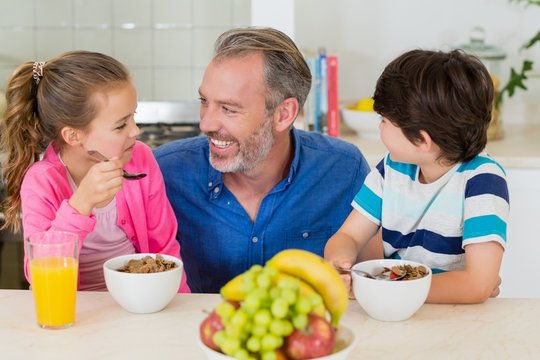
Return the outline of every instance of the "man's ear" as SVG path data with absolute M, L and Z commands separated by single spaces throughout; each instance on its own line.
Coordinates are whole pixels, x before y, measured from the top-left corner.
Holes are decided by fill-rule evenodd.
M 293 123 L 297 116 L 299 112 L 299 106 L 297 98 L 287 98 L 280 103 L 276 109 L 274 116 L 274 127 L 277 132 L 287 131 Z
M 80 131 L 71 127 L 67 126 L 66 126 L 61 129 L 60 133 L 62 138 L 66 144 L 74 146 L 79 144 L 81 140 L 81 135 Z

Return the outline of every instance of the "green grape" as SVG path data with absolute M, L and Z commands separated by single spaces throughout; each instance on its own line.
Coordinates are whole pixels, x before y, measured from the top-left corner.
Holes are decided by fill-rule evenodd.
M 291 277 L 287 277 L 287 278 L 280 279 L 277 285 L 280 289 L 287 289 L 298 290 L 299 286 L 299 280 L 295 278 Z
M 251 329 L 251 334 L 254 336 L 260 337 L 264 336 L 267 332 L 267 327 L 263 325 L 259 325 L 255 324 Z
M 272 334 L 267 333 L 269 334 L 264 335 L 261 340 L 261 349 L 264 351 L 273 350 L 277 349 L 283 345 L 283 338 Z
M 277 353 L 276 355 L 275 351 L 268 351 L 261 354 L 261 360 L 277 360 Z
M 242 304 L 242 308 L 246 309 L 249 312 L 253 313 L 260 308 L 262 300 L 260 296 L 258 294 L 254 293 L 249 293 L 244 300 Z
M 234 353 L 233 357 L 238 360 L 248 360 L 249 358 L 249 354 L 247 350 L 245 349 L 239 349 Z
M 242 292 L 248 294 L 252 292 L 256 287 L 256 282 L 254 277 L 246 277 L 242 282 L 240 288 Z
M 277 269 L 271 266 L 266 266 L 263 268 L 263 272 L 265 273 L 272 279 L 276 276 L 278 272 Z
M 274 299 L 271 305 L 271 312 L 272 316 L 276 318 L 281 319 L 286 317 L 289 309 L 289 304 L 282 298 L 276 298 L 278 299 Z
M 277 287 L 274 286 L 269 289 L 269 295 L 271 299 L 275 299 L 281 296 L 281 290 Z
M 272 315 L 270 311 L 267 309 L 260 309 L 255 313 L 254 318 L 254 323 L 258 325 L 262 325 L 266 327 L 269 325 L 272 319 Z
M 314 294 L 310 296 L 309 299 L 312 305 L 312 307 L 315 307 L 323 303 L 322 297 L 321 296 L 317 294 Z
M 216 312 L 222 320 L 228 319 L 232 317 L 236 311 L 235 307 L 230 302 L 226 301 L 225 301 L 218 304 L 215 309 Z
M 241 328 L 243 328 L 246 324 L 249 318 L 248 314 L 243 309 L 239 309 L 231 318 L 230 321 L 230 325 L 234 327 Z
M 255 336 L 252 336 L 247 340 L 246 345 L 247 350 L 248 350 L 251 352 L 255 353 L 260 351 L 261 345 L 260 338 Z
M 295 329 L 301 330 L 305 329 L 308 323 L 308 318 L 307 314 L 298 314 L 293 317 L 292 322 L 293 325 Z
M 271 323 L 269 329 L 272 334 L 282 337 L 287 336 L 293 331 L 293 327 L 291 323 L 287 320 L 278 319 L 274 319 Z
M 310 300 L 308 298 L 304 297 L 299 297 L 294 307 L 295 312 L 299 314 L 308 314 L 312 309 L 312 304 Z
M 240 340 L 236 338 L 226 337 L 223 341 L 221 346 L 220 347 L 223 352 L 228 355 L 232 356 L 235 352 L 239 350 L 241 345 Z
M 263 266 L 259 265 L 260 264 L 256 264 L 252 266 L 251 267 L 248 271 L 255 274 L 260 272 L 264 270 Z
M 270 276 L 267 274 L 263 273 L 259 274 L 257 278 L 257 284 L 259 288 L 264 289 L 268 289 L 270 286 L 272 281 Z
M 289 288 L 283 288 L 281 292 L 281 297 L 290 305 L 294 304 L 297 300 L 298 295 L 298 291 L 296 288 L 296 290 Z
M 221 348 L 222 343 L 226 336 L 224 331 L 222 330 L 215 332 L 212 338 L 213 342 L 218 346 Z
M 233 327 L 230 323 L 229 325 L 225 326 L 225 332 L 227 336 L 227 337 L 239 339 L 243 331 L 242 332 L 242 328 L 234 326 Z

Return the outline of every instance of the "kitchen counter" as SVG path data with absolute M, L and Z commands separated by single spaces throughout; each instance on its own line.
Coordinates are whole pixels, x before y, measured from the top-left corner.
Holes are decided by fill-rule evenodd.
M 77 321 L 72 328 L 61 330 L 43 330 L 36 325 L 32 295 L 29 290 L 0 290 L 0 349 L 2 359 L 129 359 L 160 358 L 183 359 L 204 359 L 204 354 L 198 346 L 198 325 L 206 315 L 220 300 L 219 295 L 179 294 L 168 307 L 159 313 L 140 315 L 128 313 L 115 303 L 108 292 L 77 292 Z M 440 305 L 426 304 L 409 320 L 394 323 L 380 322 L 369 318 L 355 301 L 351 301 L 342 322 L 355 332 L 358 341 L 349 359 L 431 359 L 435 358 L 514 359 L 531 359 L 540 357 L 540 324 L 540 299 L 489 299 L 486 303 L 477 305 Z
M 533 168 L 540 169 L 540 124 L 513 124 L 505 127 L 505 135 L 503 139 L 490 141 L 489 140 L 485 150 L 498 161 L 504 168 Z M 371 139 L 359 138 L 352 130 L 344 129 L 342 136 L 343 139 L 354 144 L 359 147 L 371 166 L 375 166 L 382 158 L 386 152 L 386 148 L 379 138 Z

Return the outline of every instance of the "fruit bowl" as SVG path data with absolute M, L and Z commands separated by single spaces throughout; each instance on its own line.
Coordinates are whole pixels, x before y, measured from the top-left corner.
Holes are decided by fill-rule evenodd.
M 348 328 L 346 326 L 340 325 L 338 330 L 336 334 L 336 344 L 333 353 L 327 356 L 320 357 L 312 359 L 323 360 L 343 360 L 348 358 L 348 356 L 354 347 L 355 347 L 356 341 L 354 333 Z M 219 352 L 212 349 L 207 346 L 199 339 L 198 341 L 199 345 L 205 354 L 208 360 L 230 360 L 234 358 Z
M 373 274 L 379 272 L 377 270 L 385 267 L 390 268 L 396 265 L 410 265 L 414 267 L 423 266 L 428 271 L 426 275 L 417 279 L 393 281 L 385 280 L 371 279 L 352 271 L 353 290 L 356 299 L 369 316 L 377 320 L 386 321 L 399 321 L 408 319 L 423 305 L 428 295 L 431 283 L 432 271 L 425 265 L 412 261 L 393 259 L 382 259 L 380 260 L 372 260 L 355 264 L 352 268 Z
M 360 138 L 379 138 L 379 131 L 380 115 L 373 111 L 365 111 L 357 110 L 355 106 L 350 106 L 342 109 L 342 117 L 347 126 L 354 130 Z
M 182 276 L 183 264 L 181 260 L 175 257 L 163 254 L 161 255 L 165 261 L 171 261 L 175 263 L 176 267 L 162 272 L 146 273 L 131 273 L 118 271 L 118 269 L 126 264 L 129 260 L 136 259 L 141 259 L 148 255 L 155 259 L 156 254 L 131 254 L 114 257 L 106 261 L 103 266 L 105 280 L 107 288 L 114 300 L 126 310 L 133 313 L 151 313 L 160 311 L 167 306 L 177 293 L 181 282 Z

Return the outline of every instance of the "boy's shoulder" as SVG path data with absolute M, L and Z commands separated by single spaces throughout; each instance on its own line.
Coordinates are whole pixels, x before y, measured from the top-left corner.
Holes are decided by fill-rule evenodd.
M 481 173 L 493 173 L 502 176 L 506 176 L 506 172 L 500 163 L 493 158 L 486 152 L 482 152 L 469 161 L 464 162 L 458 167 L 457 172 L 461 172 L 464 173 L 468 172 L 472 174 Z

